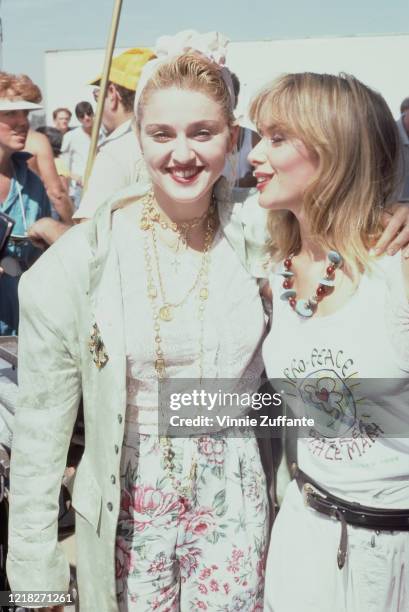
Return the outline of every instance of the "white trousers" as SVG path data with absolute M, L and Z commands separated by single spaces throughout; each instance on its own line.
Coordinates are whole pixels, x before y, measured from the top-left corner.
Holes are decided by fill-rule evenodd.
M 409 612 L 409 532 L 380 532 L 348 526 L 348 552 L 346 562 L 342 570 L 338 569 L 337 553 L 341 530 L 340 523 L 305 506 L 295 480 L 288 486 L 282 507 L 273 527 L 266 572 L 265 599 L 265 612 Z

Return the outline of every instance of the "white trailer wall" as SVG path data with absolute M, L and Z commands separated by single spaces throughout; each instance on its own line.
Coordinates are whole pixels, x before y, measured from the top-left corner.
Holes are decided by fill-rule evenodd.
M 386 99 L 394 115 L 398 117 L 400 101 L 409 94 L 409 80 L 404 71 L 405 62 L 409 55 L 409 34 L 392 35 L 314 38 L 249 42 L 231 42 L 228 48 L 227 64 L 239 77 L 243 86 L 239 104 L 239 112 L 244 114 L 249 100 L 260 87 L 275 76 L 283 72 L 308 71 L 336 73 L 345 72 L 353 74 L 382 93 Z M 79 100 L 92 100 L 92 87 L 85 84 L 100 73 L 104 58 L 104 50 L 81 50 L 79 51 L 49 51 L 45 55 L 47 121 L 51 123 L 51 114 L 53 109 L 59 106 L 67 106 L 72 109 Z M 116 55 L 125 49 L 117 49 Z

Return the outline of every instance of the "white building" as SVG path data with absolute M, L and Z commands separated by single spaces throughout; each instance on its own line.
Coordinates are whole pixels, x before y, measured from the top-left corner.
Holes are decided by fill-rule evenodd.
M 407 34 L 294 39 L 248 42 L 231 42 L 228 48 L 227 64 L 240 78 L 242 89 L 239 104 L 239 112 L 244 115 L 250 99 L 262 85 L 283 72 L 309 71 L 334 73 L 345 72 L 353 74 L 367 84 L 381 92 L 386 99 L 394 115 L 398 117 L 400 104 L 403 98 L 409 95 L 409 84 L 403 68 L 406 59 L 409 55 L 409 33 Z M 104 50 L 73 50 L 71 51 L 50 51 L 45 54 L 46 98 L 47 121 L 51 121 L 52 110 L 59 106 L 67 106 L 73 110 L 76 103 L 82 100 L 92 101 L 92 87 L 86 84 L 100 73 L 103 65 L 104 57 Z M 125 49 L 117 49 L 116 54 L 121 52 Z

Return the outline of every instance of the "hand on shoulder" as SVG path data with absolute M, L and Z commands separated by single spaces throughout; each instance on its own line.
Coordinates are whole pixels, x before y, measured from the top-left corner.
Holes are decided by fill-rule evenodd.
M 402 203 L 396 203 L 391 206 L 383 213 L 382 222 L 384 230 L 380 238 L 375 246 L 375 254 L 380 255 L 386 252 L 390 257 L 402 249 L 405 257 L 409 257 L 409 205 Z

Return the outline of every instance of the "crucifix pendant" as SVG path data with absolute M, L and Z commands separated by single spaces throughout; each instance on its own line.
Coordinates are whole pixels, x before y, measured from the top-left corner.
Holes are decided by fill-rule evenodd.
M 187 248 L 187 236 L 184 234 L 179 234 L 176 247 L 176 253 L 177 253 L 181 250 L 186 250 Z
M 180 261 L 175 257 L 171 263 L 172 268 L 174 269 L 175 273 L 178 273 L 178 270 L 180 265 Z

